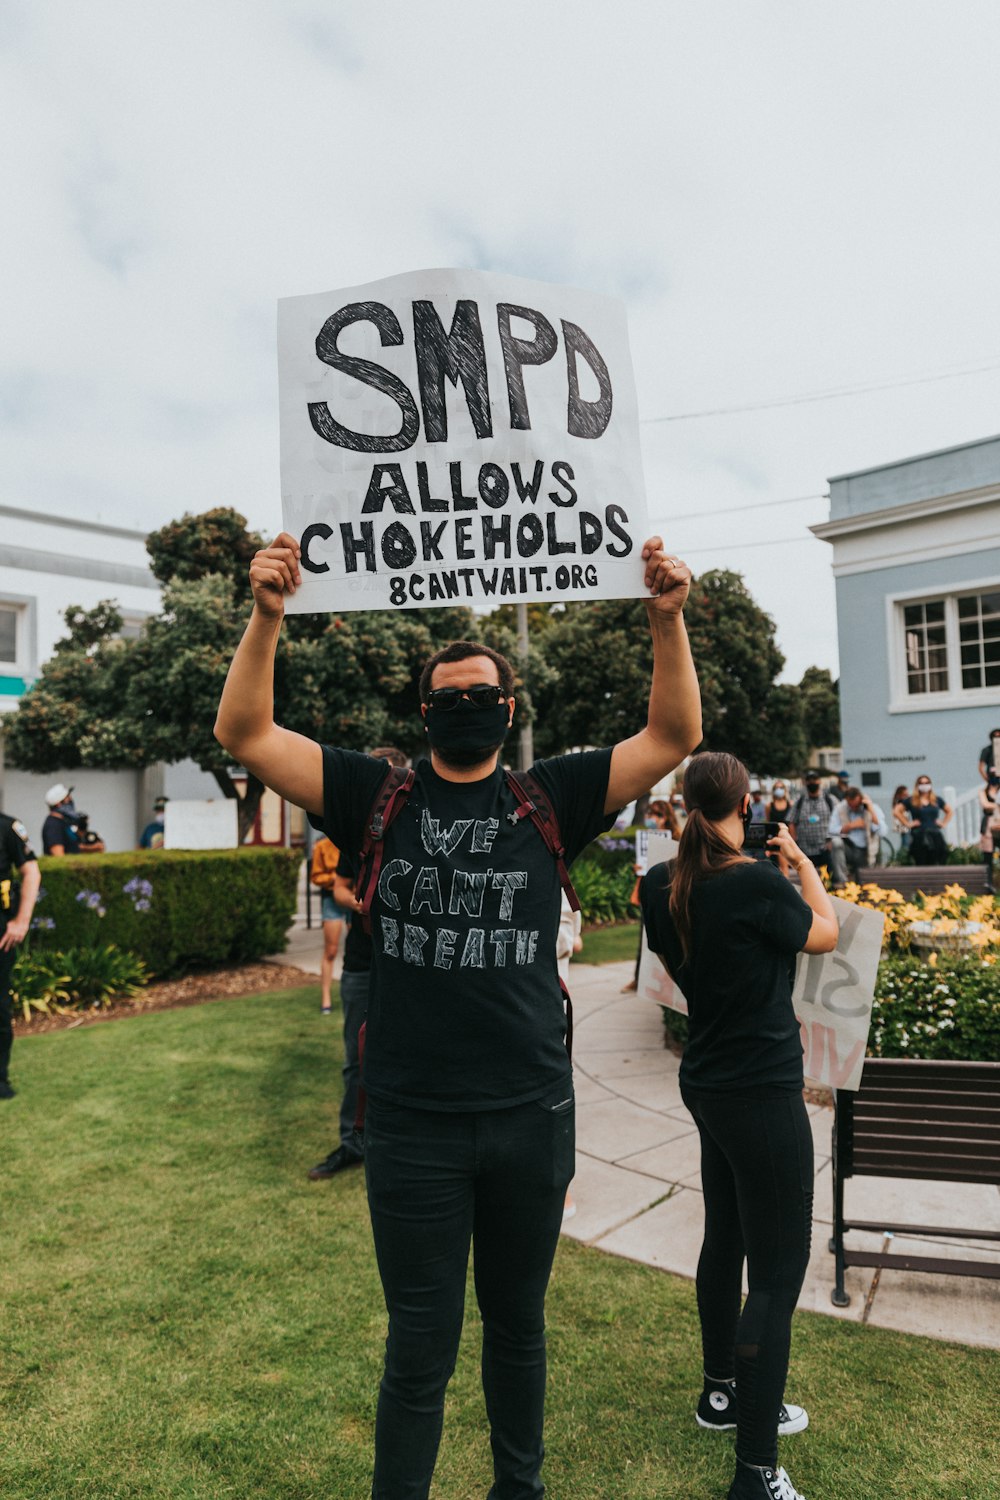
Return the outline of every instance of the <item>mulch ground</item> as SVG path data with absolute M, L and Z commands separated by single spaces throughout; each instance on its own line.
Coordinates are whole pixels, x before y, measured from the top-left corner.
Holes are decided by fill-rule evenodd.
M 189 1007 L 216 1000 L 235 998 L 258 992 L 271 991 L 318 983 L 318 977 L 294 966 L 256 962 L 242 965 L 224 966 L 170 981 L 150 985 L 137 998 L 114 1001 L 108 1009 L 49 1016 L 34 1014 L 29 1022 L 15 1019 L 15 1029 L 21 1036 L 96 1024 L 161 1010 Z

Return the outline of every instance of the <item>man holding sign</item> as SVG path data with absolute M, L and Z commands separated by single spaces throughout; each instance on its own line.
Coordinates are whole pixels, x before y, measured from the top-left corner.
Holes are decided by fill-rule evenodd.
M 555 860 L 504 778 L 499 755 L 515 714 L 514 673 L 504 657 L 475 643 L 455 642 L 431 659 L 420 678 L 420 705 L 429 747 L 401 814 L 386 826 L 380 872 L 371 902 L 373 957 L 364 1076 L 368 1097 L 365 1137 L 366 1175 L 376 1252 L 390 1320 L 376 1424 L 375 1500 L 420 1500 L 428 1495 L 440 1437 L 445 1389 L 454 1365 L 462 1325 L 467 1261 L 471 1244 L 483 1330 L 482 1370 L 494 1460 L 493 1500 L 532 1500 L 544 1493 L 540 1477 L 545 1377 L 544 1299 L 574 1160 L 574 1099 L 555 953 L 561 889 Z M 282 728 L 273 721 L 273 661 L 285 606 L 308 581 L 304 540 L 285 532 L 251 563 L 254 610 L 229 672 L 216 726 L 217 737 L 250 772 L 311 814 L 344 852 L 358 854 L 388 767 L 363 755 L 325 746 Z M 613 820 L 616 811 L 671 771 L 701 740 L 699 691 L 682 617 L 691 572 L 654 537 L 636 548 L 628 594 L 644 591 L 655 656 L 647 726 L 613 747 L 537 762 L 532 772 L 552 805 L 568 861 Z

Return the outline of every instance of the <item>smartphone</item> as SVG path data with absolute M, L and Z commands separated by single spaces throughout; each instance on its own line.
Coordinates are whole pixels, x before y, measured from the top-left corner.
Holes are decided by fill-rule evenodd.
M 744 849 L 765 849 L 769 840 L 777 836 L 781 825 L 775 821 L 767 821 L 750 825 L 745 834 L 744 843 Z

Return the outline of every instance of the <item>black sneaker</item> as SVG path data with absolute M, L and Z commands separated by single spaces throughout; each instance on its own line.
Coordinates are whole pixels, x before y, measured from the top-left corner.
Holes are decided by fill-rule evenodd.
M 4 1079 L 0 1081 L 0 1099 L 9 1099 L 15 1097 L 16 1092 L 8 1080 Z
M 738 1460 L 736 1473 L 726 1500 L 805 1500 L 805 1496 L 795 1489 L 783 1467 L 775 1469 L 747 1465 Z
M 362 1164 L 363 1157 L 349 1152 L 342 1144 L 333 1151 L 322 1161 L 309 1170 L 308 1177 L 312 1180 L 320 1180 L 332 1177 L 344 1169 Z
M 734 1430 L 737 1424 L 735 1388 L 735 1381 L 706 1381 L 696 1414 L 697 1424 L 703 1428 L 718 1431 Z M 779 1411 L 777 1432 L 780 1436 L 785 1436 L 805 1430 L 809 1424 L 808 1414 L 801 1406 L 783 1403 Z

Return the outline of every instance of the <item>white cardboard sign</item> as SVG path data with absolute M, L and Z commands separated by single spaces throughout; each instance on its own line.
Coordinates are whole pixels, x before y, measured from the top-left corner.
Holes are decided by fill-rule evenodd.
M 217 799 L 195 800 L 183 800 L 171 799 L 166 803 L 164 819 L 164 848 L 196 850 L 238 847 L 238 802 L 234 799 L 221 797 Z
M 641 547 L 649 534 L 639 447 L 636 399 L 623 303 L 606 296 L 500 274 L 429 269 L 334 292 L 281 299 L 277 305 L 283 525 L 302 545 L 302 585 L 285 603 L 290 613 L 510 602 L 644 597 Z
M 792 1002 L 802 1037 L 805 1075 L 810 1081 L 836 1089 L 855 1090 L 859 1088 L 870 1026 L 875 984 L 885 922 L 883 915 L 831 896 L 840 929 L 837 947 L 831 954 L 798 956 Z M 644 931 L 638 990 L 642 997 L 687 1015 L 687 1000 L 656 954 L 648 948 Z M 649 866 L 673 856 L 677 846 L 666 835 L 650 834 Z

